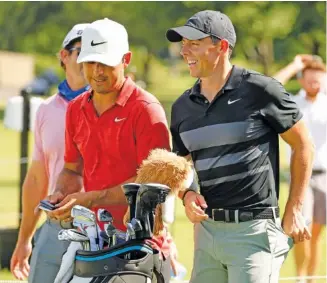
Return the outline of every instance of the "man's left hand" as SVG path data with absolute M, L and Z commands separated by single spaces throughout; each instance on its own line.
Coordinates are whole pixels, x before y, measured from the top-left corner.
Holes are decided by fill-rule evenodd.
M 67 196 L 58 204 L 56 209 L 50 212 L 48 212 L 48 214 L 50 218 L 54 218 L 58 220 L 63 220 L 67 222 L 72 220 L 71 213 L 71 209 L 76 205 L 80 205 L 89 208 L 91 207 L 91 203 L 90 196 L 87 192 L 76 192 L 78 193 L 74 193 Z
M 301 242 L 305 240 L 310 240 L 311 238 L 311 234 L 308 227 L 305 222 L 305 219 L 302 214 L 301 210 L 296 207 L 291 205 L 287 205 L 285 211 L 284 216 L 282 222 L 282 227 L 286 234 L 293 238 L 295 244 Z

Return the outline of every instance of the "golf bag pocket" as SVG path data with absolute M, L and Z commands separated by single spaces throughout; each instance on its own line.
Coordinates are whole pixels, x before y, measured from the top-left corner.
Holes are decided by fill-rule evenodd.
M 126 281 L 121 282 L 129 282 L 133 283 L 136 275 L 140 277 L 152 279 L 157 258 L 158 256 L 158 251 L 151 249 L 153 248 L 142 241 L 128 241 L 128 242 L 116 245 L 108 249 L 97 251 L 88 251 L 80 250 L 76 252 L 75 261 L 74 274 L 80 277 L 108 277 L 117 276 L 125 279 Z

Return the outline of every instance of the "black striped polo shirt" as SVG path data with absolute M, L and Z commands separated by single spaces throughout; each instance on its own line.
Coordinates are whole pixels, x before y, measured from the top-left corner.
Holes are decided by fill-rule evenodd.
M 290 129 L 302 116 L 297 106 L 281 84 L 274 79 L 252 71 L 234 66 L 227 82 L 211 103 L 200 93 L 200 81 L 196 82 L 192 88 L 184 92 L 172 106 L 171 127 L 173 142 L 173 150 L 182 156 L 191 155 L 199 180 L 200 190 L 210 208 L 252 208 L 278 206 L 279 186 L 279 150 L 278 135 Z

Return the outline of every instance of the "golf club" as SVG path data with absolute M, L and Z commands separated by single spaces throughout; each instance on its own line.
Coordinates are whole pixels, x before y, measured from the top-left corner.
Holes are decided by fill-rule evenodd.
M 84 233 L 75 229 L 62 229 L 64 230 L 60 230 L 58 234 L 58 240 L 63 241 L 63 240 L 68 241 L 79 242 L 81 243 L 84 250 L 90 250 L 90 248 L 89 237 Z
M 138 191 L 136 201 L 135 218 L 141 222 L 141 227 L 144 228 L 140 231 L 138 231 L 133 227 L 135 231 L 136 237 L 137 239 L 152 238 L 153 233 L 154 219 L 154 213 L 156 208 L 158 204 L 165 202 L 166 197 L 170 190 L 168 186 L 160 184 L 152 183 L 147 184 L 142 184 Z

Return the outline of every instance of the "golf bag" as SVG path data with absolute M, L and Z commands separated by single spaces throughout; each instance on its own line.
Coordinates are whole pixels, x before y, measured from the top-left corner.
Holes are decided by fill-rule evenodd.
M 154 221 L 154 214 L 156 206 L 164 202 L 169 192 L 169 187 L 159 184 L 140 184 L 130 183 L 123 186 L 124 191 L 130 208 L 130 221 L 128 224 L 131 228 L 130 238 L 125 242 L 100 251 L 92 251 L 78 250 L 75 257 L 74 274 L 79 277 L 86 278 L 94 278 L 89 282 L 114 283 L 165 283 L 164 278 L 161 272 L 162 262 L 159 257 L 159 251 L 151 247 L 145 240 L 151 239 L 153 235 Z

